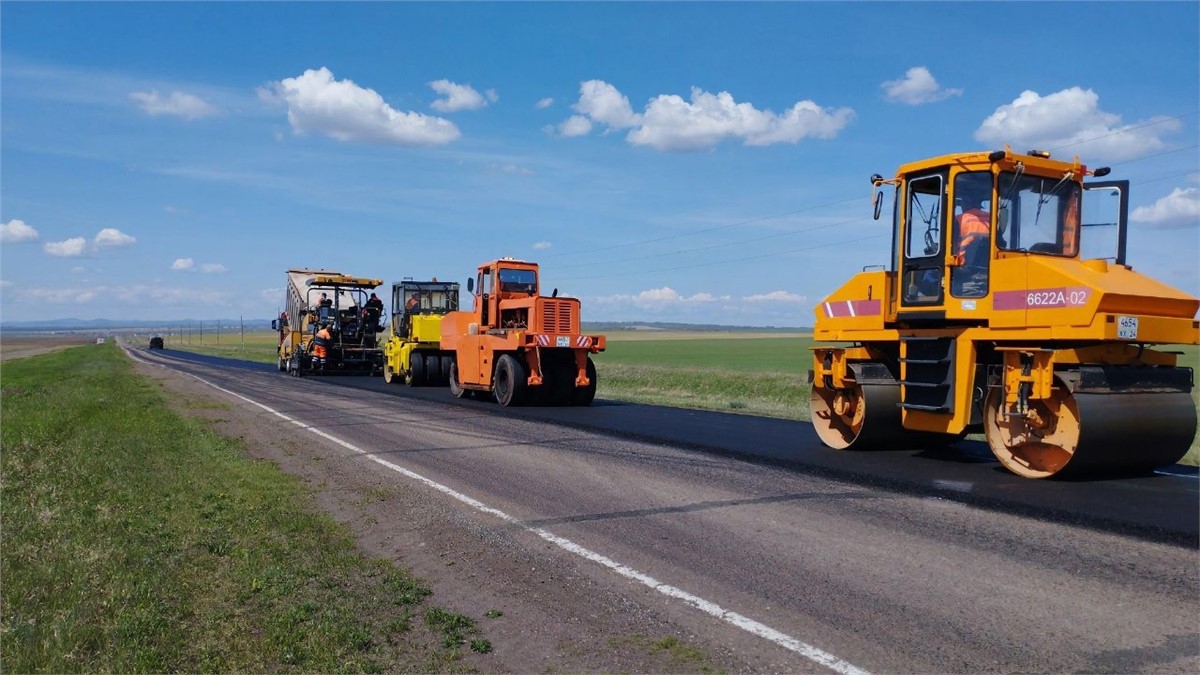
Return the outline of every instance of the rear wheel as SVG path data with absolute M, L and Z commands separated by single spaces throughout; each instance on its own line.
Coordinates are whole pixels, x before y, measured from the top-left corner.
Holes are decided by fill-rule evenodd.
M 277 359 L 277 368 L 279 372 L 287 372 L 287 363 L 280 354 Z
M 496 400 L 503 406 L 519 405 L 524 401 L 527 387 L 528 376 L 524 365 L 513 356 L 506 354 L 501 356 L 497 362 L 494 389 Z
M 584 387 L 576 387 L 571 395 L 571 405 L 578 406 L 590 406 L 594 399 L 597 387 L 597 376 L 594 364 L 591 358 L 587 356 L 586 367 L 586 373 L 590 383 Z
M 415 351 L 410 354 L 409 367 L 406 379 L 408 386 L 424 386 L 426 382 L 425 360 L 423 354 Z
M 449 356 L 444 356 L 443 362 L 449 362 L 449 386 L 450 392 L 454 397 L 459 398 L 469 397 L 469 390 L 464 389 L 459 382 L 457 365 L 454 359 Z
M 441 355 L 441 366 L 442 380 L 444 384 L 448 384 L 453 381 L 452 366 L 455 357 L 448 353 L 446 353 Z

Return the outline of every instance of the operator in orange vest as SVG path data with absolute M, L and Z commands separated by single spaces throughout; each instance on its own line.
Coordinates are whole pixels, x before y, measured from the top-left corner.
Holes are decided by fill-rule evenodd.
M 958 243 L 954 254 L 958 265 L 983 268 L 987 266 L 990 246 L 990 213 L 982 208 L 983 197 L 967 193 L 959 195 L 963 211 L 956 219 Z
M 312 350 L 312 364 L 314 368 L 323 368 L 327 362 L 328 356 L 328 350 L 332 342 L 332 336 L 327 323 L 322 323 L 320 328 L 315 335 Z

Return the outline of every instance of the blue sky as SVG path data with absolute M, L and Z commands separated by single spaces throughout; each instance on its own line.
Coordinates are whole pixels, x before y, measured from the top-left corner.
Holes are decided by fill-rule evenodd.
M 0 319 L 113 318 L 177 320 L 275 316 L 282 302 L 286 268 L 323 267 L 392 282 L 405 277 L 465 280 L 485 260 L 507 255 L 541 262 L 543 283 L 584 300 L 584 320 L 674 321 L 775 326 L 812 325 L 814 304 L 865 265 L 886 263 L 890 225 L 870 220 L 868 176 L 926 156 L 1014 145 L 1014 149 L 1046 148 L 1133 181 L 1130 264 L 1186 291 L 1200 293 L 1200 3 L 531 3 L 212 3 L 2 3 L 0 20 Z

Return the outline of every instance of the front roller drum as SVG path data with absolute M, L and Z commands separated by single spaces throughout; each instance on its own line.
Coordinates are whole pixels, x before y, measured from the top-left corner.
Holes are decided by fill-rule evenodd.
M 987 397 L 984 424 L 987 441 L 993 453 L 1005 468 L 1023 477 L 1034 478 L 1069 475 L 1138 473 L 1175 463 L 1186 454 L 1195 435 L 1197 423 L 1195 407 L 1189 392 L 1074 393 L 1056 377 L 1049 400 L 1030 400 L 1025 414 L 1019 415 L 1005 410 L 1003 387 L 993 387 Z
M 896 384 L 855 384 L 847 390 L 833 390 L 814 386 L 811 395 L 811 416 L 814 429 L 822 442 L 833 449 L 872 449 L 893 446 L 907 440 L 910 434 L 902 427 L 900 409 L 900 387 Z

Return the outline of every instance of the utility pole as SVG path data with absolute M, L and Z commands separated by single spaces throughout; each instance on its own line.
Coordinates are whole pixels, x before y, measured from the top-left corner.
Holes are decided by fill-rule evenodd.
M 199 344 L 202 345 L 204 344 L 203 339 L 204 335 L 203 330 L 203 320 L 200 320 L 199 323 L 200 328 L 199 333 Z
M 221 322 L 219 318 L 217 321 L 216 340 L 216 344 L 219 345 L 219 341 L 221 329 Z
M 241 344 L 241 348 L 244 352 L 245 349 L 244 330 L 244 320 L 241 314 L 239 316 L 240 332 Z

